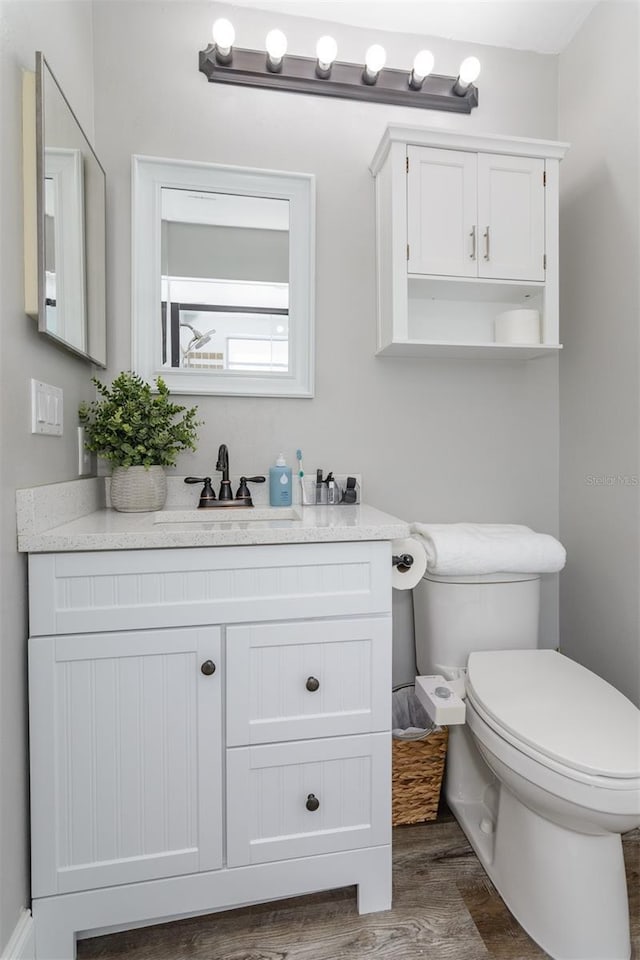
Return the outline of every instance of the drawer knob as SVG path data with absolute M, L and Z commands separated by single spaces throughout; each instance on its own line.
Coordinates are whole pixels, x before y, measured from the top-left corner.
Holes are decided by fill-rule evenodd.
M 211 660 L 207 660 L 201 664 L 201 672 L 206 676 L 210 676 L 214 674 L 216 669 L 215 663 Z
M 306 689 L 310 692 L 316 692 L 319 688 L 320 685 L 319 680 L 314 677 L 310 676 L 306 682 Z
M 306 806 L 307 810 L 313 812 L 317 811 L 320 805 L 319 801 L 314 794 L 309 794 L 306 801 Z

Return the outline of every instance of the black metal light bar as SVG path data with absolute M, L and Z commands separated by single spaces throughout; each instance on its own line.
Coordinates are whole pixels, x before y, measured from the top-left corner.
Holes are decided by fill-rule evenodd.
M 316 95 L 320 95 L 467 114 L 478 105 L 478 88 L 471 83 L 460 93 L 459 78 L 431 74 L 425 77 L 419 89 L 411 88 L 411 71 L 386 68 L 380 70 L 373 85 L 363 81 L 364 65 L 336 61 L 331 65 L 329 77 L 318 77 L 316 58 L 287 55 L 283 57 L 280 72 L 274 72 L 268 68 L 266 52 L 234 47 L 228 63 L 223 63 L 214 43 L 199 53 L 199 70 L 205 74 L 210 82 L 226 83 Z

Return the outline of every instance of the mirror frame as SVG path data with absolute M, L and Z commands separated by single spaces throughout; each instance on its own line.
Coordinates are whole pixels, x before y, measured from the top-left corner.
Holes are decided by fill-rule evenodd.
M 132 365 L 137 374 L 148 380 L 160 375 L 172 391 L 179 394 L 311 398 L 314 388 L 315 227 L 315 177 L 311 174 L 287 173 L 198 162 L 134 155 L 132 159 L 132 212 L 133 234 L 132 267 Z M 289 353 L 291 364 L 287 374 L 239 373 L 163 368 L 160 331 L 161 301 L 161 193 L 163 187 L 289 200 L 290 205 L 289 256 Z
M 25 142 L 24 146 L 25 206 L 25 312 L 38 321 L 38 331 L 68 351 L 102 368 L 107 367 L 106 344 L 106 297 L 102 303 L 104 334 L 101 338 L 102 351 L 91 352 L 90 334 L 92 323 L 89 313 L 91 299 L 85 285 L 85 327 L 86 349 L 82 349 L 47 329 L 45 262 L 45 129 L 44 76 L 45 69 L 57 88 L 86 145 L 103 176 L 103 196 L 105 225 L 104 246 L 104 285 L 106 289 L 106 173 L 62 89 L 43 54 L 37 51 L 35 74 L 25 74 L 23 90 L 24 100 L 24 125 Z M 28 142 L 27 129 L 35 130 L 35 144 Z M 87 256 L 83 239 L 82 261 L 86 273 Z M 28 197 L 28 191 L 35 195 L 35 210 Z M 29 224 L 35 223 L 35 239 L 30 235 Z M 29 181 L 31 172 L 35 177 L 35 191 Z M 32 157 L 35 152 L 35 171 Z M 35 256 L 32 251 L 35 245 Z

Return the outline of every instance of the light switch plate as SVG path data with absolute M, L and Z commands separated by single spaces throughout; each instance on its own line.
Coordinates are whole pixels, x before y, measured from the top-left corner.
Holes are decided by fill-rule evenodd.
M 32 379 L 31 384 L 31 433 L 44 435 L 63 436 L 63 389 Z

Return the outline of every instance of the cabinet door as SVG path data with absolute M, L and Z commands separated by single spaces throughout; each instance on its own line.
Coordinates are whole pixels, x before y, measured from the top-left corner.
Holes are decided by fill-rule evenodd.
M 221 867 L 221 758 L 220 629 L 207 628 L 33 638 L 30 642 L 30 685 L 33 894 L 41 896 L 196 872 Z M 210 666 L 201 667 L 209 659 L 217 668 L 212 674 Z
M 477 276 L 476 197 L 476 155 L 466 152 L 409 146 L 407 150 L 409 168 L 407 179 L 408 271 L 412 273 L 470 277 Z
M 544 280 L 544 207 L 544 163 L 543 159 L 478 154 L 478 228 L 479 234 L 478 275 L 488 278 L 522 280 Z

